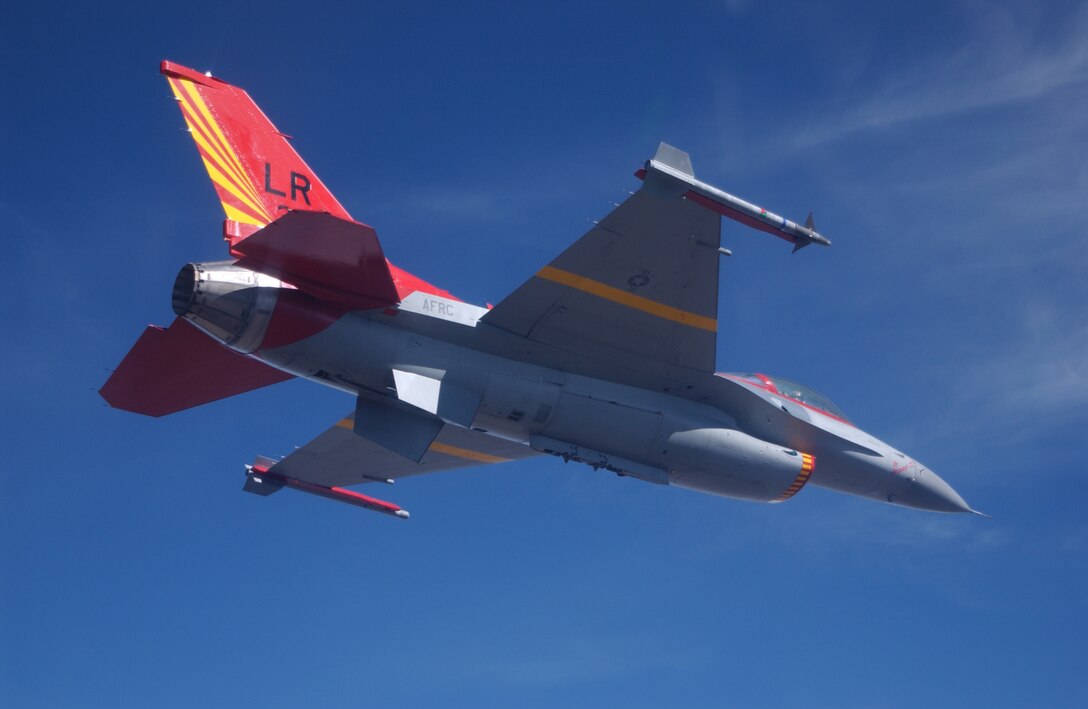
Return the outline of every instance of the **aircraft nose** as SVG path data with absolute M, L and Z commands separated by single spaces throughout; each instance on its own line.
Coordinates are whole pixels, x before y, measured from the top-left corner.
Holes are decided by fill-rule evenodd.
M 908 480 L 904 490 L 897 502 L 921 509 L 943 512 L 974 512 L 958 493 L 947 483 L 933 472 L 921 466 L 919 474 L 913 480 Z

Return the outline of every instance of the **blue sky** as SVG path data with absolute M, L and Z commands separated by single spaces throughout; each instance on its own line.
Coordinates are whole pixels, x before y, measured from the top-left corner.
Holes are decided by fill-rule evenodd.
M 1088 426 L 1088 258 L 1083 225 L 1088 219 L 1088 12 L 1083 3 L 721 3 L 511 4 L 295 4 L 92 7 L 24 3 L 7 9 L 0 36 L 6 83 L 0 111 L 0 211 L 6 248 L 1 351 L 5 462 L 0 469 L 0 706 L 282 706 L 1082 706 L 1088 579 L 1084 432 Z M 771 373 L 804 382 L 833 398 L 860 426 L 926 463 L 993 520 L 895 509 L 809 487 L 783 506 L 756 505 L 660 488 L 545 459 L 415 479 L 381 491 L 413 513 L 407 523 L 288 491 L 267 499 L 241 494 L 242 468 L 255 454 L 286 455 L 352 407 L 346 396 L 295 381 L 156 421 L 106 408 L 95 392 L 147 323 L 168 324 L 171 280 L 183 262 L 223 259 L 218 204 L 157 67 L 165 57 L 243 85 L 356 217 L 375 226 L 392 261 L 472 302 L 497 302 L 638 184 L 630 175 L 663 139 L 690 152 L 698 177 L 797 220 L 810 210 L 834 246 L 791 255 L 781 241 L 725 224 L 718 368 Z

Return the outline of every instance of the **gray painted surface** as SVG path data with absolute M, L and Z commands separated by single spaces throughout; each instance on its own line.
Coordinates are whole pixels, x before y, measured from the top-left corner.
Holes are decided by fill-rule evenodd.
M 179 278 L 174 297 L 185 317 L 217 339 L 272 366 L 359 397 L 355 418 L 334 426 L 271 468 L 275 474 L 323 486 L 349 485 L 547 453 L 638 479 L 748 500 L 777 501 L 790 496 L 807 482 L 882 501 L 940 511 L 971 511 L 944 481 L 904 454 L 847 423 L 769 389 L 714 373 L 720 224 L 718 214 L 683 197 L 691 189 L 719 200 L 725 194 L 694 179 L 687 154 L 663 145 L 640 190 L 491 311 L 419 291 L 408 296 L 398 308 L 348 313 L 323 331 L 284 347 L 251 350 L 263 338 L 278 284 L 246 277 L 227 264 L 208 264 L 193 271 L 198 277 Z M 811 478 L 802 453 L 816 458 Z M 782 219 L 782 228 L 806 230 Z M 194 297 L 181 293 L 190 283 Z

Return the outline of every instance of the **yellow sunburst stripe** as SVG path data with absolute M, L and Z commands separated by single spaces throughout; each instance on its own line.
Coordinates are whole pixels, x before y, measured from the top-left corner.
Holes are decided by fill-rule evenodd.
M 228 219 L 238 222 L 259 227 L 263 227 L 267 224 L 252 216 L 248 213 L 244 212 L 229 204 L 221 201 L 223 207 Z
M 182 86 L 190 97 L 193 104 L 204 119 L 206 124 L 210 126 L 228 159 L 232 162 L 238 174 L 242 176 L 246 176 L 246 171 L 217 123 L 212 116 L 204 100 L 191 82 L 182 82 Z M 242 180 L 243 187 L 248 188 L 254 201 L 260 203 L 260 199 L 253 188 L 250 180 Z M 266 217 L 271 216 L 266 213 Z
M 714 319 L 678 309 L 619 289 L 591 279 L 549 266 L 546 266 L 537 273 L 538 277 L 591 294 L 600 298 L 668 320 L 710 332 L 717 332 L 717 323 Z
M 172 84 L 174 91 L 180 102 L 183 115 L 195 140 L 215 161 L 219 166 L 222 172 L 232 178 L 249 196 L 251 201 L 258 205 L 257 212 L 264 215 L 267 220 L 267 212 L 252 186 L 251 181 L 241 169 L 232 162 L 228 156 L 232 153 L 227 145 L 219 145 L 211 129 L 190 98 L 188 90 L 184 93 Z
M 266 223 L 272 219 L 263 203 L 253 190 L 252 182 L 228 157 L 227 148 L 218 144 L 203 118 L 193 106 L 183 99 L 181 102 L 183 115 L 197 144 L 218 167 L 221 173 L 235 185 L 235 189 L 231 191 L 243 202 L 248 205 L 261 220 Z
M 230 163 L 242 184 L 249 189 L 254 200 L 261 201 L 253 187 L 250 180 L 246 178 L 247 173 L 217 122 L 213 117 L 204 100 L 192 82 L 183 82 L 183 87 L 189 98 L 190 102 L 202 119 L 206 126 L 210 128 L 213 134 L 209 134 L 210 138 L 216 141 L 221 148 L 225 160 Z
M 260 216 L 263 215 L 263 210 L 256 210 L 247 202 L 249 202 L 237 189 L 232 182 L 222 175 L 215 165 L 213 165 L 203 154 L 201 156 L 207 171 L 213 182 L 221 187 L 254 212 L 246 221 L 248 223 L 255 223 L 259 225 L 264 226 L 266 222 L 260 221 Z M 226 212 L 230 206 L 227 202 L 220 200 Z M 235 211 L 241 211 L 236 208 Z
M 779 496 L 770 502 L 781 502 L 790 498 L 796 494 L 807 482 L 810 477 L 815 465 L 815 460 L 813 456 L 809 454 L 802 453 L 802 465 L 799 473 L 791 485 Z
M 221 179 L 212 178 L 220 184 L 256 214 L 262 217 L 267 217 L 267 213 L 264 207 L 242 191 L 242 185 L 248 185 L 247 181 L 240 184 L 227 173 L 229 166 L 224 164 L 214 149 L 207 141 L 206 137 L 198 126 L 193 123 L 183 109 L 183 114 L 194 140 L 203 151 L 201 156 L 205 159 L 205 164 L 209 165 L 209 160 L 214 163 Z
M 430 449 L 437 452 L 452 456 L 484 463 L 497 463 L 508 462 L 510 459 L 503 458 L 442 443 L 436 441 L 431 444 Z

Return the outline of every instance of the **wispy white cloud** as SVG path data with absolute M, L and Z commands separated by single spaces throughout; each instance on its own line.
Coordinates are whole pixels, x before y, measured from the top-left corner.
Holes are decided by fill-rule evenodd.
M 961 46 L 902 66 L 880 84 L 842 100 L 840 111 L 814 121 L 791 145 L 792 151 L 834 147 L 809 155 L 826 167 L 827 188 L 852 207 L 838 216 L 851 220 L 855 235 L 869 233 L 881 242 L 872 252 L 916 278 L 915 305 L 919 320 L 908 322 L 905 315 L 891 325 L 927 334 L 911 365 L 919 381 L 942 382 L 940 404 L 925 401 L 927 426 L 923 435 L 914 420 L 891 440 L 911 441 L 913 431 L 931 443 L 940 438 L 952 447 L 983 439 L 1012 446 L 1035 440 L 1058 423 L 1088 422 L 1088 318 L 1082 305 L 1088 294 L 1082 275 L 1088 259 L 1077 225 L 1087 217 L 1088 161 L 1084 161 L 1088 131 L 1082 117 L 1088 104 L 1088 5 L 1063 14 L 1027 7 L 986 5 L 965 5 Z M 877 291 L 891 309 L 905 306 L 901 293 Z
M 750 0 L 721 0 L 722 4 L 728 14 L 737 15 L 742 14 L 748 10 L 750 6 Z
M 960 405 L 960 409 L 975 412 L 971 419 L 987 427 L 996 427 L 1007 432 L 1015 430 L 1029 433 L 1041 426 L 1051 426 L 1055 420 L 1067 420 L 1071 415 L 1088 416 L 1088 316 L 1083 315 L 1080 308 L 1074 308 L 1071 315 L 1067 305 L 1040 300 L 1024 304 L 1022 311 L 1011 318 L 1010 329 L 1016 336 L 1003 340 L 1003 347 L 949 381 L 953 382 L 953 392 Z
M 971 515 L 946 515 L 914 510 L 892 509 L 882 504 L 858 504 L 847 507 L 840 515 L 828 516 L 824 510 L 816 510 L 808 521 L 805 539 L 812 543 L 811 530 L 814 525 L 821 528 L 821 544 L 831 537 L 836 543 L 868 548 L 872 547 L 957 550 L 967 553 L 980 553 L 994 551 L 1012 543 L 1006 531 L 990 522 Z
M 732 510 L 730 515 L 701 514 L 695 528 L 684 537 L 700 541 L 684 552 L 701 561 L 734 556 L 740 551 L 768 544 L 784 548 L 801 549 L 810 555 L 837 554 L 845 549 L 868 553 L 874 550 L 902 550 L 906 552 L 924 552 L 930 550 L 956 554 L 988 553 L 1016 544 L 1015 540 L 1000 522 L 964 514 L 944 514 L 896 507 L 885 503 L 850 497 L 813 487 L 804 491 L 805 501 L 791 502 L 772 509 L 765 506 Z M 687 518 L 677 519 L 678 527 L 688 524 Z
M 1014 13 L 988 4 L 969 8 L 964 19 L 977 29 L 967 43 L 953 53 L 922 58 L 871 92 L 835 110 L 823 111 L 826 118 L 811 123 L 797 136 L 796 147 L 807 148 L 833 141 L 856 132 L 886 128 L 910 122 L 964 112 L 1033 101 L 1088 82 L 1088 45 L 1082 39 L 1088 31 L 1088 8 L 1080 9 L 1058 33 L 1033 33 L 1028 21 Z

